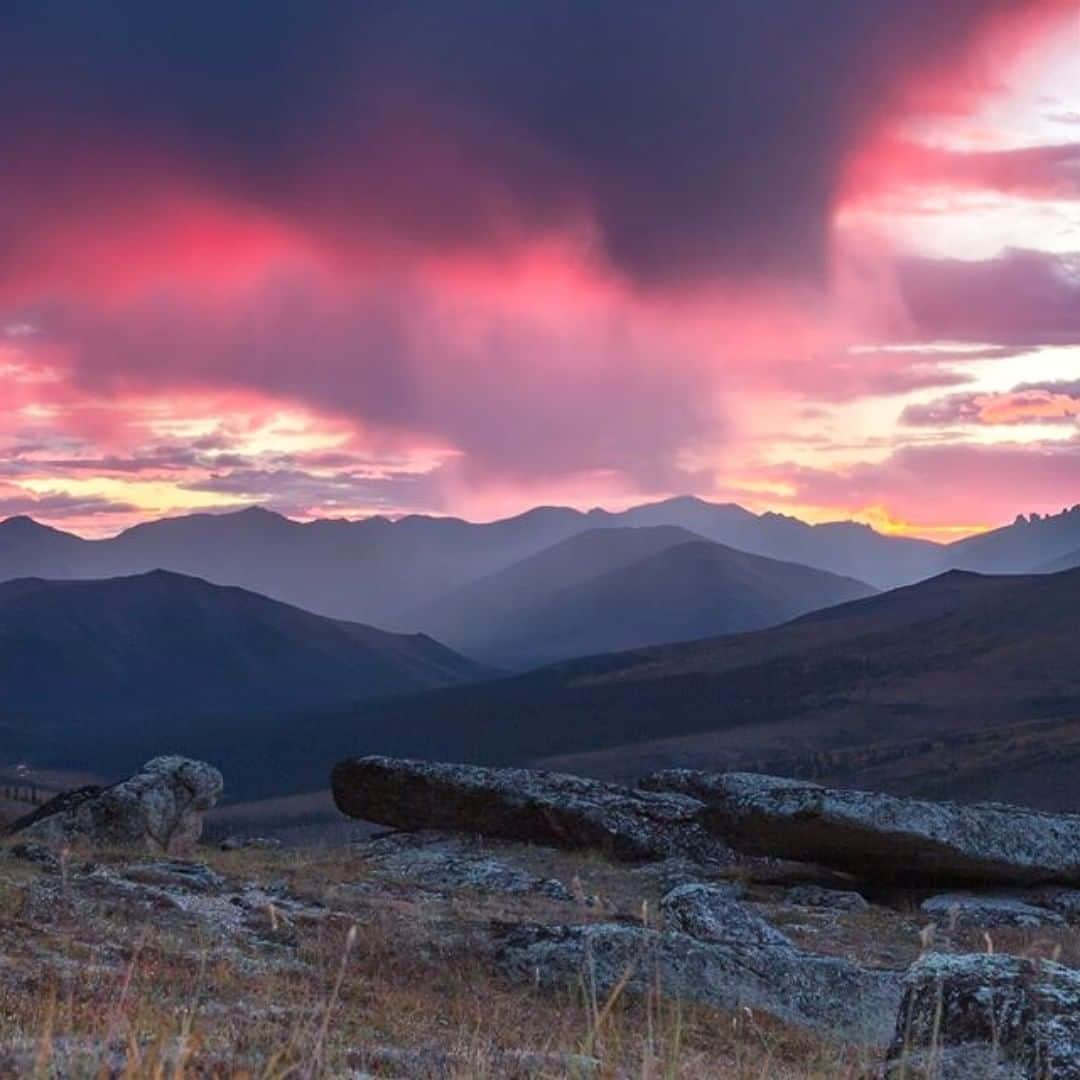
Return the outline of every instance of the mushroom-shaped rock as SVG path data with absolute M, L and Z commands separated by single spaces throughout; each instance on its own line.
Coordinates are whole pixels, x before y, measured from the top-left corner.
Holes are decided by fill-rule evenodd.
M 201 835 L 203 813 L 215 805 L 223 789 L 222 774 L 210 764 L 178 756 L 162 756 L 151 760 L 128 779 L 105 788 L 89 787 L 61 794 L 11 826 L 8 831 L 42 843 L 83 845 L 93 847 L 134 847 L 175 856 L 189 855 Z

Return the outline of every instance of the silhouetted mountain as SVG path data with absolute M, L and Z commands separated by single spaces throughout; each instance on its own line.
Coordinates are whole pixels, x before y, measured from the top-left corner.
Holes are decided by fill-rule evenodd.
M 926 541 L 884 535 L 853 521 L 811 525 L 777 513 L 754 514 L 733 504 L 714 504 L 692 497 L 679 497 L 614 513 L 543 506 L 509 519 L 484 524 L 415 515 L 394 521 L 378 516 L 357 521 L 327 520 L 299 523 L 259 508 L 224 514 L 197 514 L 145 523 L 106 540 L 86 540 L 16 517 L 0 524 L 0 580 L 29 576 L 63 579 L 91 579 L 143 573 L 160 567 L 222 584 L 237 585 L 327 616 L 385 625 L 407 626 L 410 615 L 469 584 L 480 581 L 569 538 L 594 529 L 671 526 L 742 551 L 823 570 L 886 588 L 921 580 L 953 566 L 989 572 L 1029 572 L 1080 548 L 1080 512 L 1022 522 L 946 547 Z
M 62 579 L 78 576 L 83 566 L 89 565 L 94 544 L 76 536 L 41 524 L 26 516 L 16 516 L 0 522 L 0 581 L 35 575 Z
M 1062 809 L 1080 809 L 1074 779 L 1080 756 L 1080 569 L 1054 575 L 992 577 L 953 571 L 920 584 L 821 611 L 764 631 L 576 660 L 509 679 L 319 718 L 317 728 L 324 758 L 339 753 L 381 752 L 497 763 L 534 762 L 623 780 L 663 765 L 773 769 L 853 784 L 872 778 L 875 787 L 956 798 L 1004 798 Z M 302 779 L 318 780 L 315 768 Z
M 886 588 L 919 580 L 944 569 L 941 546 L 924 540 L 882 535 L 866 525 L 848 521 L 810 525 L 795 518 L 775 513 L 756 515 L 734 504 L 712 504 L 697 498 L 684 496 L 610 515 L 618 524 L 635 525 L 664 523 L 678 525 L 709 539 L 747 552 L 821 569 Z
M 258 717 L 259 712 L 314 708 L 460 683 L 482 673 L 474 664 L 425 636 L 394 635 L 358 624 L 329 620 L 237 588 L 216 586 L 177 574 L 156 571 L 145 575 L 89 582 L 55 582 L 25 578 L 0 585 L 0 718 L 22 748 L 60 746 L 68 759 L 107 762 L 115 749 L 117 769 L 129 766 L 137 747 L 156 749 L 177 734 L 207 734 L 225 744 L 259 738 L 257 719 L 243 727 L 218 724 L 226 716 Z
M 873 590 L 862 583 L 795 564 L 759 557 L 703 540 L 682 528 L 653 527 L 595 529 L 575 536 L 417 612 L 410 623 L 474 657 L 497 666 L 522 668 L 584 655 L 770 626 L 811 610 L 869 595 Z
M 949 545 L 946 556 L 949 566 L 986 573 L 1017 573 L 1042 572 L 1044 568 L 1057 569 L 1068 568 L 1067 558 L 1080 548 L 1080 505 L 1053 515 L 1025 517 L 1021 514 L 1012 525 L 976 535 Z

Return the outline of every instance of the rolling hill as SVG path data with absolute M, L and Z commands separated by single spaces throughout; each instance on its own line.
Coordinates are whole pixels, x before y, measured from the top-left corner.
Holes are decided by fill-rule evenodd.
M 25 578 L 0 585 L 0 726 L 5 756 L 16 751 L 39 758 L 54 752 L 83 766 L 114 771 L 146 751 L 167 748 L 178 738 L 206 734 L 222 743 L 246 744 L 259 737 L 258 716 L 262 713 L 314 709 L 445 686 L 478 678 L 482 669 L 424 635 L 400 636 L 358 624 L 329 620 L 234 587 L 223 587 L 159 570 L 146 575 L 87 582 L 56 582 Z M 245 723 L 220 724 L 222 717 L 246 717 Z
M 668 765 L 775 769 L 855 784 L 869 777 L 881 788 L 940 797 L 1013 799 L 1053 808 L 1080 810 L 1074 783 L 1080 750 L 1080 569 L 1055 575 L 993 577 L 954 571 L 925 582 L 804 616 L 779 628 L 578 660 L 512 678 L 319 717 L 309 773 L 293 770 L 297 784 L 319 782 L 317 762 L 345 753 L 381 752 L 495 763 L 534 762 L 623 780 Z
M 585 655 L 761 628 L 815 609 L 870 595 L 874 590 L 862 583 L 799 565 L 747 554 L 670 526 L 594 529 L 562 542 L 489 578 L 465 587 L 412 616 L 416 626 L 469 655 L 499 667 L 523 668 Z

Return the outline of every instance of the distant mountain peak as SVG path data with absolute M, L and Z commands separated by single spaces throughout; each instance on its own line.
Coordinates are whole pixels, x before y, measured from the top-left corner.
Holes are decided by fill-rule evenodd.
M 0 528 L 9 531 L 24 531 L 28 532 L 36 530 L 48 531 L 50 527 L 44 525 L 38 522 L 33 518 L 27 515 L 16 515 L 7 518 L 0 522 Z
M 0 522 L 0 533 L 18 539 L 26 539 L 47 535 L 61 537 L 66 537 L 71 535 L 53 527 L 42 523 L 27 515 L 15 515 Z
M 286 521 L 291 523 L 291 519 L 280 513 L 257 504 L 254 504 L 221 516 L 226 516 L 244 520 L 253 521 L 275 522 Z

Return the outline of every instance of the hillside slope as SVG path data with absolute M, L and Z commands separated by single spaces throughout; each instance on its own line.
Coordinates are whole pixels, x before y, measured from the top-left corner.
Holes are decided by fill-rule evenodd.
M 416 625 L 470 655 L 502 667 L 529 667 L 579 656 L 754 629 L 782 622 L 804 612 L 870 595 L 874 590 L 860 582 L 795 564 L 755 556 L 697 538 L 681 529 L 654 527 L 591 530 L 459 592 L 417 616 Z
M 920 584 L 833 608 L 763 631 L 578 660 L 495 682 L 403 700 L 390 710 L 378 706 L 320 719 L 324 747 L 493 762 L 537 761 L 605 776 L 626 778 L 659 766 L 675 764 L 722 768 L 779 761 L 786 771 L 807 772 L 852 784 L 877 759 L 876 786 L 937 795 L 979 798 L 1017 798 L 1049 807 L 1080 810 L 1074 780 L 1080 751 L 1080 569 L 1056 575 L 990 577 L 954 571 Z
M 168 745 L 177 733 L 194 736 L 202 732 L 222 742 L 248 743 L 259 735 L 258 714 L 272 711 L 310 709 L 445 686 L 478 677 L 476 665 L 427 637 L 394 635 L 363 625 L 326 619 L 237 588 L 215 586 L 196 579 L 157 570 L 147 575 L 87 582 L 54 582 L 26 578 L 0 585 L 0 717 L 7 751 L 15 744 L 31 756 L 45 747 L 61 747 L 68 760 L 89 754 L 85 767 L 123 768 L 109 759 L 110 747 L 128 761 L 134 744 Z M 220 727 L 217 720 L 227 716 L 246 716 L 244 724 Z
M 1065 569 L 1077 564 L 1068 562 L 1069 556 L 1076 557 L 1080 549 L 1080 506 L 1075 506 L 1055 515 L 1020 515 L 1012 524 L 967 538 L 949 545 L 945 554 L 948 567 L 987 573 L 1030 573 Z

